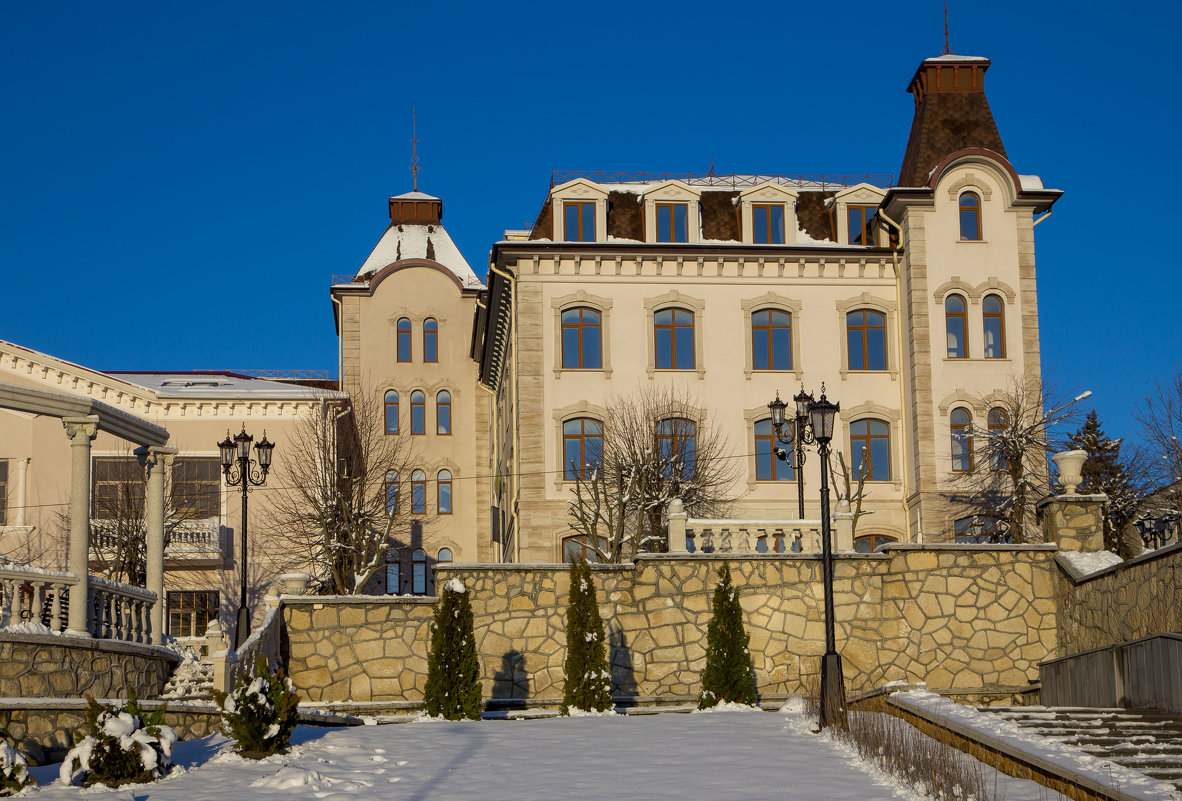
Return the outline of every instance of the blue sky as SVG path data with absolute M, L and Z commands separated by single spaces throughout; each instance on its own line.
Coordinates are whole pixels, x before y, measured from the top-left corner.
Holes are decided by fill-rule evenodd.
M 677 3 L 522 4 L 404 3 L 3 4 L 0 8 L 0 144 L 0 260 L 7 291 L 0 337 L 99 369 L 335 368 L 335 341 L 328 294 L 330 275 L 354 271 L 385 228 L 387 196 L 408 190 L 411 107 L 418 107 L 422 189 L 445 199 L 445 224 L 478 273 L 503 229 L 529 226 L 536 215 L 553 169 L 684 171 L 812 173 L 898 173 L 913 109 L 905 87 L 921 58 L 939 54 L 944 39 L 941 2 L 903 4 Z M 1182 287 L 1176 247 L 1182 203 L 1167 168 L 1178 140 L 1175 32 L 1182 19 L 1176 4 L 1073 4 L 952 3 L 952 51 L 993 58 L 986 89 L 1013 165 L 1067 192 L 1037 233 L 1041 327 L 1045 370 L 1066 390 L 1089 390 L 1110 434 L 1133 433 L 1127 405 L 1182 365 L 1182 344 L 1165 315 L 1144 305 L 1146 294 L 1172 306 Z

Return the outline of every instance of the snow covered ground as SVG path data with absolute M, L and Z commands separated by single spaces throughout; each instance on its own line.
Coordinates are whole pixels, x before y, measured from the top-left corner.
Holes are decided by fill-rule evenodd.
M 648 716 L 606 716 L 507 721 L 455 722 L 432 721 L 341 729 L 299 727 L 291 753 L 257 762 L 237 757 L 222 736 L 179 743 L 174 751 L 179 768 L 162 781 L 113 791 L 72 789 L 56 783 L 57 765 L 30 769 L 46 785 L 28 794 L 35 799 L 127 799 L 159 801 L 201 801 L 205 799 L 397 799 L 442 801 L 627 798 L 631 801 L 705 799 L 820 801 L 916 799 L 915 794 L 862 762 L 848 747 L 809 732 L 809 723 L 795 712 L 724 711 L 705 714 L 664 714 Z M 1042 801 L 1060 797 L 1031 782 L 1014 780 L 991 771 L 997 782 L 996 798 L 1008 801 Z

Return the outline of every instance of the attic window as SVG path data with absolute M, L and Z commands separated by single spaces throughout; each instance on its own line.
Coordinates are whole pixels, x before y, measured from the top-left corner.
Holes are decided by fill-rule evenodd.
M 753 238 L 755 244 L 785 244 L 785 230 L 784 226 L 785 208 L 783 204 L 752 204 Z
M 848 236 L 849 244 L 871 246 L 875 244 L 872 220 L 878 206 L 856 205 L 848 205 L 847 210 Z
M 595 203 L 591 201 L 567 201 L 563 203 L 564 221 L 564 239 L 568 241 L 591 242 L 596 241 L 595 222 Z
M 663 203 L 659 202 L 655 204 L 658 242 L 688 242 L 688 205 L 684 203 Z

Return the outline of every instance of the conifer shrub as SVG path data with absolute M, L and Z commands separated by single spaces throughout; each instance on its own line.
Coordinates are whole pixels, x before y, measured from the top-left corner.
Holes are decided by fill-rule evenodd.
M 482 696 L 470 598 L 462 581 L 454 577 L 446 583 L 431 628 L 431 642 L 424 702 L 424 710 L 428 715 L 453 720 L 469 719 L 480 720 L 482 710 Z
M 596 592 L 588 563 L 583 559 L 576 559 L 570 565 L 570 590 L 566 621 L 567 650 L 564 664 L 565 686 L 561 713 L 569 716 L 571 708 L 587 712 L 606 712 L 612 708 L 612 682 L 607 659 L 604 626 L 599 611 Z
M 221 708 L 223 729 L 235 742 L 235 751 L 245 757 L 255 759 L 286 752 L 290 744 L 290 737 L 298 721 L 299 696 L 281 668 L 272 674 L 265 657 L 259 654 L 250 674 L 239 674 L 231 692 L 214 691 L 215 700 Z
M 14 795 L 20 792 L 25 788 L 36 784 L 36 780 L 27 773 L 27 761 L 8 740 L 8 733 L 0 728 L 0 797 L 6 797 Z
M 756 703 L 755 687 L 748 647 L 749 639 L 743 624 L 743 613 L 737 591 L 732 585 L 729 568 L 725 562 L 719 571 L 719 580 L 713 596 L 712 616 L 707 633 L 706 663 L 702 676 L 702 689 L 699 699 L 699 708 L 704 709 L 724 702 L 751 705 Z
M 88 786 L 99 784 L 116 787 L 126 784 L 149 782 L 168 773 L 172 766 L 172 748 L 178 737 L 176 731 L 162 723 L 167 704 L 163 704 L 150 714 L 146 714 L 132 692 L 128 701 L 103 706 L 88 696 L 87 723 L 89 735 L 69 751 L 60 768 L 59 777 L 63 783 Z

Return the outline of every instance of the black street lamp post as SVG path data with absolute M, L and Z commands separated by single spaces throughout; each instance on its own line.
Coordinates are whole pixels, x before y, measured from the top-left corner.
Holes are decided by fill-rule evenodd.
M 778 391 L 774 401 L 768 404 L 771 414 L 775 437 L 781 444 L 793 446 L 794 455 L 781 448 L 775 448 L 775 456 L 792 467 L 797 485 L 799 519 L 805 519 L 805 503 L 803 469 L 805 458 L 804 446 L 815 444 L 809 421 L 809 409 L 814 400 L 812 393 L 806 393 L 802 386 L 801 391 L 793 399 L 796 407 L 794 424 L 790 436 L 784 436 L 786 404 L 779 399 Z
M 229 431 L 225 440 L 219 443 L 220 461 L 227 486 L 241 486 L 240 554 L 241 572 L 240 603 L 238 608 L 235 647 L 241 647 L 250 634 L 250 613 L 248 605 L 247 540 L 248 494 L 252 488 L 264 485 L 271 465 L 274 444 L 268 441 L 264 432 L 263 439 L 254 446 L 257 455 L 257 469 L 252 469 L 256 463 L 250 456 L 253 437 L 247 434 L 244 425 L 241 433 L 231 439 Z

